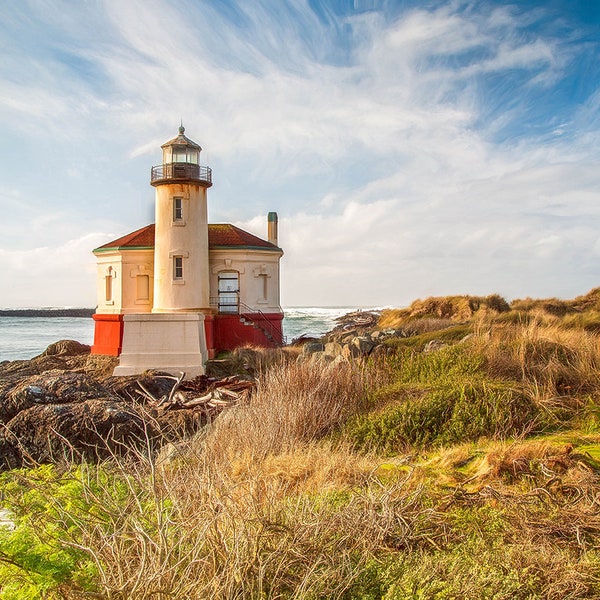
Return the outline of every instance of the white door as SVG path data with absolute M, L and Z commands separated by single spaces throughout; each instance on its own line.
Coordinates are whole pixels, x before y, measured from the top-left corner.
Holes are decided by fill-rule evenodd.
M 238 313 L 239 295 L 239 276 L 238 272 L 220 272 L 218 278 L 218 296 L 219 312 L 224 313 Z

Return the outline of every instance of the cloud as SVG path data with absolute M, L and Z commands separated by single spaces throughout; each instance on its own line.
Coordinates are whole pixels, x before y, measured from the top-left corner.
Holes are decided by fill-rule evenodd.
M 88 259 L 86 228 L 124 233 L 146 224 L 153 193 L 147 182 L 149 167 L 160 160 L 160 144 L 173 135 L 182 117 L 188 134 L 204 147 L 203 158 L 214 167 L 214 187 L 209 191 L 211 218 L 261 230 L 267 210 L 279 210 L 284 258 L 284 300 L 293 304 L 403 304 L 419 295 L 463 291 L 534 295 L 556 285 L 551 295 L 580 293 L 594 284 L 598 218 L 598 84 L 576 107 L 554 99 L 560 82 L 569 76 L 578 52 L 588 52 L 573 29 L 562 37 L 545 7 L 530 11 L 488 3 L 446 2 L 377 11 L 336 13 L 329 3 L 290 2 L 216 3 L 108 0 L 101 5 L 23 7 L 5 28 L 35 41 L 24 58 L 14 55 L 0 68 L 4 92 L 0 98 L 0 127 L 26 139 L 18 164 L 22 178 L 4 177 L 7 193 L 0 195 L 3 212 L 15 209 L 16 220 L 0 224 L 10 242 L 0 260 L 17 279 L 20 272 L 36 272 L 48 288 L 59 280 L 63 290 L 79 289 L 52 266 L 63 260 L 76 272 Z M 22 157 L 41 154 L 34 183 Z M 0 142 L 6 154 L 12 138 Z
M 90 249 L 100 245 L 106 241 L 106 233 L 88 233 L 79 238 L 66 240 L 62 244 L 52 247 L 40 246 L 23 250 L 12 250 L 0 248 L 0 266 L 5 284 L 0 299 L 0 307 L 11 307 L 76 306 L 89 307 L 95 306 L 96 299 L 95 280 L 95 261 Z

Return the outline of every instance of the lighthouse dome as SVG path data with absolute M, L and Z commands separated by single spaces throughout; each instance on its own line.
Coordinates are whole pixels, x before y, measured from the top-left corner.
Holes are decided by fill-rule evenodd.
M 199 145 L 184 135 L 185 129 L 183 125 L 180 125 L 177 136 L 163 144 L 161 147 L 163 151 L 168 148 L 177 147 L 183 147 L 197 150 L 198 154 L 202 149 Z

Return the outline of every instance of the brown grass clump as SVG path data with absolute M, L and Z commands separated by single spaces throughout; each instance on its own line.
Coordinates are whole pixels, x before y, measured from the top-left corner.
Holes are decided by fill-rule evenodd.
M 600 287 L 594 288 L 584 295 L 577 297 L 569 303 L 572 307 L 572 308 L 579 312 L 590 311 L 600 312 Z
M 296 361 L 265 372 L 259 379 L 258 388 L 250 404 L 240 406 L 224 414 L 204 433 L 203 448 L 217 464 L 227 463 L 245 456 L 248 461 L 262 460 L 268 455 L 287 451 L 296 445 L 320 439 L 339 425 L 350 415 L 361 409 L 367 400 L 365 383 L 368 378 L 365 368 L 358 363 L 341 362 L 324 367 L 308 361 Z
M 548 478 L 565 472 L 576 464 L 571 455 L 574 447 L 569 443 L 558 446 L 544 441 L 523 443 L 503 444 L 494 449 L 490 449 L 480 461 L 472 478 L 480 482 L 503 479 L 512 482 L 526 475 L 533 478 L 539 475 L 544 475 Z
M 545 313 L 545 314 L 557 317 L 561 317 L 574 310 L 568 301 L 564 301 L 556 298 L 540 299 L 533 299 L 528 297 L 524 299 L 516 299 L 511 302 L 510 309 L 516 311 Z
M 224 357 L 212 360 L 207 363 L 207 375 L 219 378 L 226 377 L 232 375 L 245 375 L 253 378 L 273 367 L 290 362 L 296 359 L 301 349 L 294 347 L 270 348 L 255 347 L 248 345 L 243 347 L 237 348 L 230 352 Z
M 319 444 L 308 444 L 292 450 L 267 457 L 259 467 L 266 478 L 281 481 L 296 493 L 325 493 L 329 491 L 349 490 L 362 485 L 368 481 L 373 472 L 373 465 L 376 460 L 373 456 L 362 455 L 358 456 L 349 448 L 340 447 L 340 444 L 323 443 Z
M 476 328 L 475 334 L 469 341 L 473 348 L 485 357 L 488 373 L 495 377 L 502 377 L 522 381 L 532 397 L 539 402 L 555 403 L 559 401 L 564 402 L 578 394 L 599 390 L 600 364 L 600 338 L 596 335 L 580 329 L 565 329 L 556 324 L 547 325 L 539 322 L 531 322 L 525 325 L 517 326 L 505 325 Z
M 416 300 L 407 309 L 387 309 L 382 311 L 378 325 L 381 329 L 400 328 L 410 325 L 412 329 L 418 322 L 427 320 L 431 322 L 430 328 L 421 329 L 418 333 L 432 331 L 446 327 L 453 323 L 463 323 L 473 318 L 476 313 L 498 314 L 509 310 L 509 306 L 505 299 L 497 294 L 484 297 L 472 296 L 461 296 L 431 297 L 424 300 Z

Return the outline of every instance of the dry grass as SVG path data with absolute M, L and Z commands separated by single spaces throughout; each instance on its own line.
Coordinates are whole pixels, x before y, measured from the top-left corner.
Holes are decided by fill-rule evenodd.
M 418 326 L 419 321 L 430 321 L 430 325 L 435 328 L 419 330 L 419 333 L 441 329 L 442 324 L 447 327 L 449 323 L 462 323 L 470 320 L 477 314 L 495 315 L 509 310 L 509 305 L 501 296 L 494 294 L 486 297 L 470 296 L 459 296 L 431 297 L 424 300 L 416 300 L 406 309 L 387 309 L 382 312 L 378 324 L 381 329 L 393 328 L 397 329 L 409 326 L 413 328 Z
M 435 598 L 600 598 L 599 512 L 600 478 L 596 463 L 570 443 L 548 439 L 486 440 L 435 450 L 425 445 L 423 453 L 384 459 L 373 452 L 355 452 L 335 434 L 350 418 L 373 408 L 371 393 L 400 376 L 393 402 L 416 402 L 426 392 L 447 402 L 446 393 L 458 385 L 462 391 L 494 393 L 499 410 L 507 407 L 511 390 L 522 391 L 553 418 L 577 413 L 590 398 L 600 397 L 600 342 L 598 336 L 582 329 L 561 327 L 561 317 L 544 312 L 521 325 L 497 320 L 489 308 L 480 303 L 473 335 L 455 347 L 425 355 L 409 348 L 385 365 L 359 362 L 324 365 L 298 359 L 295 353 L 244 349 L 234 359 L 260 382 L 250 402 L 225 413 L 193 439 L 176 445 L 155 458 L 150 447 L 134 461 L 119 459 L 97 466 L 72 467 L 52 475 L 12 474 L 17 487 L 5 486 L 22 531 L 28 531 L 49 553 L 70 552 L 74 558 L 65 577 L 45 586 L 47 598 L 159 599 L 216 599 Z M 444 314 L 420 319 L 425 329 L 452 322 Z M 464 402 L 465 428 L 473 423 L 475 402 Z M 92 586 L 74 575 L 91 572 Z M 24 581 L 34 581 L 30 572 L 17 571 Z M 0 555 L 1 568 L 8 554 Z
M 324 366 L 306 361 L 296 361 L 265 372 L 259 379 L 258 388 L 250 404 L 240 406 L 226 413 L 202 433 L 203 452 L 216 464 L 220 465 L 237 460 L 244 460 L 251 463 L 277 453 L 285 452 L 297 445 L 319 439 L 328 434 L 350 415 L 358 411 L 366 404 L 368 371 L 358 363 L 343 362 Z
M 534 396 L 540 400 L 546 400 L 589 392 L 597 391 L 600 372 L 600 336 L 580 329 L 566 329 L 554 322 L 533 321 L 525 325 L 491 324 L 481 324 L 475 329 L 475 334 L 469 341 L 475 351 L 486 357 L 488 373 L 492 376 L 513 379 L 522 381 Z

